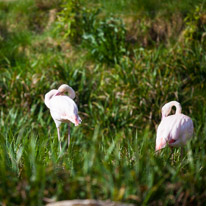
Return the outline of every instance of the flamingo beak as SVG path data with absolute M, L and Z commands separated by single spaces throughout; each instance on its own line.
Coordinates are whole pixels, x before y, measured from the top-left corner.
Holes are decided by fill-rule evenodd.
M 59 92 L 58 93 L 57 92 L 55 96 L 58 96 L 62 94 Z

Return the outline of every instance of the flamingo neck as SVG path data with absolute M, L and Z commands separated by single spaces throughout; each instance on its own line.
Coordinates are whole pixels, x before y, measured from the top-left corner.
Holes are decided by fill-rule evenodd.
M 170 102 L 170 107 L 171 109 L 174 105 L 176 107 L 176 111 L 175 114 L 181 114 L 182 110 L 182 108 L 179 102 L 175 101 L 171 101 L 173 102 Z
M 75 92 L 72 88 L 68 86 L 67 92 L 69 93 L 69 97 L 72 99 L 76 98 L 75 97 Z
M 58 92 L 58 90 L 54 90 L 56 89 L 52 90 L 45 95 L 45 100 L 44 101 L 47 107 L 49 108 L 49 102 L 54 95 Z
M 75 97 L 75 92 L 70 86 L 66 85 L 61 85 L 58 89 L 58 93 L 55 95 L 59 96 L 57 95 L 62 95 L 66 92 L 68 92 L 68 96 L 72 99 L 76 98 Z

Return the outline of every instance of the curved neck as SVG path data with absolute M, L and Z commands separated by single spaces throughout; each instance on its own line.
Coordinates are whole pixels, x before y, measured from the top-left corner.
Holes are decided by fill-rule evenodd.
M 49 102 L 52 97 L 59 91 L 54 89 L 52 90 L 45 95 L 45 97 L 44 101 L 47 107 L 49 108 Z
M 75 98 L 75 92 L 70 86 L 67 91 L 68 91 L 69 95 L 70 98 L 73 99 Z
M 175 114 L 181 114 L 182 108 L 179 102 L 175 101 L 173 101 L 169 103 L 170 105 L 170 110 L 174 105 L 176 107 L 176 111 Z
M 72 99 L 76 98 L 75 97 L 75 92 L 72 88 L 67 85 L 63 85 L 58 88 L 58 92 L 57 92 L 56 96 L 60 95 L 64 95 L 65 92 L 68 92 L 68 97 L 70 97 Z

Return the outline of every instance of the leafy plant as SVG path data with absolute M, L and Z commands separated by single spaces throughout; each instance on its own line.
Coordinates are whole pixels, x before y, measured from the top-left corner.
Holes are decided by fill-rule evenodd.
M 124 55 L 128 54 L 125 41 L 126 31 L 125 27 L 121 19 L 112 16 L 108 17 L 97 17 L 101 14 L 99 9 L 89 9 L 85 7 L 80 2 L 72 1 L 72 0 L 63 5 L 64 9 L 59 13 L 59 19 L 57 24 L 57 28 L 63 28 L 64 34 L 65 37 L 69 37 L 71 43 L 82 43 L 83 47 L 88 49 L 91 56 L 96 60 L 100 62 L 112 63 L 119 62 L 120 58 Z
M 206 14 L 202 7 L 196 6 L 195 10 L 193 12 L 189 13 L 185 19 L 186 25 L 186 27 L 184 31 L 184 35 L 186 42 L 194 42 L 194 40 L 197 40 L 204 44 L 205 43 L 206 27 Z
M 89 32 L 84 31 L 83 38 L 84 39 L 83 43 L 85 47 L 90 49 L 90 53 L 93 57 L 95 59 L 99 61 L 100 62 L 115 63 L 119 63 L 121 57 L 125 55 L 128 55 L 125 38 L 126 32 L 124 25 L 121 20 L 113 17 L 109 17 L 94 24 L 94 28 Z

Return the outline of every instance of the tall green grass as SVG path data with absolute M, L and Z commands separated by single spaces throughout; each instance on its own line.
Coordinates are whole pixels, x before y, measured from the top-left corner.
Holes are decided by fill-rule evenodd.
M 201 148 L 205 140 L 197 137 L 205 136 L 205 125 L 202 131 L 197 131 L 191 145 L 189 143 L 185 149 L 184 159 L 180 159 L 179 150 L 175 150 L 175 162 L 171 161 L 170 153 L 169 149 L 165 149 L 160 155 L 156 155 L 154 151 L 154 144 L 155 134 L 146 128 L 143 130 L 132 130 L 126 127 L 124 129 L 114 130 L 108 134 L 104 130 L 101 125 L 97 125 L 94 130 L 84 134 L 87 130 L 84 125 L 77 129 L 72 127 L 72 141 L 68 151 L 64 140 L 64 150 L 60 153 L 56 136 L 56 131 L 51 121 L 45 122 L 42 118 L 43 113 L 39 112 L 36 121 L 27 115 L 23 115 L 18 111 L 11 110 L 7 117 L 1 122 L 2 128 L 0 153 L 1 163 L 1 195 L 2 203 L 17 205 L 21 204 L 26 205 L 41 205 L 45 196 L 55 200 L 79 198 L 86 198 L 109 199 L 121 201 L 130 201 L 143 204 L 176 204 L 174 203 L 182 204 L 181 196 L 188 203 L 199 204 L 204 198 L 204 186 L 205 180 L 204 176 L 205 168 L 204 160 L 205 154 L 205 150 Z M 67 128 L 63 128 L 65 134 Z
M 82 27 L 78 29 L 76 24 L 70 27 L 64 27 L 66 21 L 71 24 L 75 22 L 72 16 L 67 16 L 67 5 L 75 13 L 74 0 L 60 7 L 56 2 L 46 3 L 40 0 L 36 1 L 0 2 L 1 23 L 0 42 L 0 90 L 1 94 L 0 105 L 0 205 L 45 205 L 49 198 L 52 201 L 81 198 L 110 199 L 116 201 L 130 202 L 139 205 L 204 205 L 206 194 L 204 190 L 206 181 L 205 176 L 206 106 L 205 85 L 206 81 L 205 68 L 205 13 L 204 4 L 198 5 L 194 9 L 188 10 L 187 18 L 182 10 L 175 11 L 174 15 L 181 16 L 184 25 L 174 37 L 167 36 L 168 32 L 164 33 L 165 37 L 159 40 L 153 37 L 152 33 L 161 34 L 155 29 L 156 22 L 170 24 L 171 19 L 164 16 L 160 6 L 156 12 L 156 17 L 145 15 L 142 22 L 138 25 L 125 25 L 128 16 L 120 8 L 120 13 L 125 14 L 117 16 L 117 8 L 107 6 L 107 2 L 98 1 L 103 10 L 95 17 L 92 9 L 89 13 L 88 7 L 92 2 L 80 1 L 81 14 L 77 16 Z M 183 159 L 180 155 L 180 149 L 175 149 L 172 162 L 170 148 L 165 148 L 159 155 L 154 152 L 155 145 L 156 129 L 161 117 L 160 111 L 162 104 L 172 100 L 177 100 L 182 104 L 183 112 L 192 118 L 195 126 L 194 138 L 185 146 Z M 68 150 L 66 146 L 67 124 L 62 125 L 61 132 L 63 151 L 60 153 L 55 125 L 44 103 L 44 94 L 51 89 L 56 88 L 62 83 L 66 83 L 73 87 L 77 94 L 76 100 L 83 121 L 79 127 L 71 127 L 71 143 Z M 141 12 L 132 1 L 118 1 L 124 8 L 131 8 L 137 12 Z M 47 27 L 49 19 L 49 11 L 54 8 L 58 11 L 56 21 Z M 132 43 L 128 39 L 132 31 L 138 28 L 140 38 Z M 90 42 L 84 35 L 89 35 L 97 43 L 88 46 Z M 148 3 L 142 9 L 146 13 L 151 11 L 147 7 L 153 5 Z M 121 38 L 117 35 L 112 39 L 112 35 L 117 29 L 121 34 Z M 84 27 L 87 20 L 91 20 L 91 28 Z M 123 45 L 125 52 L 118 52 L 119 45 Z M 113 18 L 112 26 L 107 25 L 107 20 Z M 169 11 L 173 11 L 171 5 L 165 3 Z M 19 14 L 23 15 L 24 21 L 19 21 Z M 81 41 L 74 41 L 74 34 Z M 68 28 L 73 29 L 68 36 Z M 148 42 L 144 44 L 138 43 L 144 40 Z M 104 58 L 95 58 L 102 54 Z M 106 44 L 112 40 L 114 44 Z M 110 9 L 114 12 L 111 16 Z M 106 52 L 108 48 L 112 51 Z M 29 8 L 29 12 L 24 8 Z M 96 53 L 92 54 L 93 49 Z

